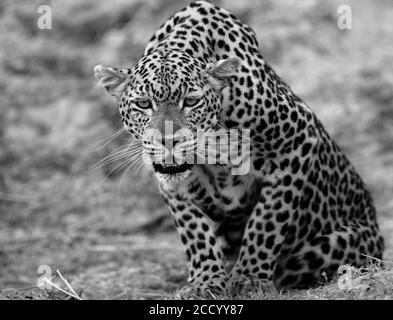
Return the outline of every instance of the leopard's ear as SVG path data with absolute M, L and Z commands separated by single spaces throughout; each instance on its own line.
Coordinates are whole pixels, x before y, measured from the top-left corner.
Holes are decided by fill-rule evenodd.
M 240 60 L 235 57 L 231 57 L 226 59 L 220 60 L 216 63 L 212 65 L 207 68 L 206 73 L 208 79 L 211 85 L 218 91 L 220 91 L 228 85 L 230 77 L 236 75 L 240 65 Z
M 130 69 L 120 69 L 109 67 L 105 67 L 102 65 L 98 65 L 94 67 L 94 75 L 98 81 L 97 85 L 102 86 L 112 95 L 118 99 L 119 99 L 125 88 L 130 78 L 129 73 L 130 75 Z

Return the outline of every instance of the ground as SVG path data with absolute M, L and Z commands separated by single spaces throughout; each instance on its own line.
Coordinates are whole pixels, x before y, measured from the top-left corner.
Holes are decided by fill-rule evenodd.
M 122 133 L 110 142 L 109 138 L 122 127 L 113 100 L 94 84 L 93 65 L 100 64 L 126 67 L 136 62 L 141 55 L 149 37 L 164 20 L 185 4 L 179 0 L 146 1 L 138 0 L 52 2 L 53 30 L 38 30 L 36 23 L 38 17 L 35 1 L 3 1 L 0 6 L 0 193 L 0 299 L 62 299 L 71 297 L 56 289 L 44 290 L 37 288 L 37 282 L 42 274 L 36 272 L 41 265 L 50 265 L 54 282 L 66 289 L 65 284 L 56 273 L 57 268 L 81 298 L 128 299 L 176 299 L 176 289 L 186 284 L 187 270 L 181 244 L 149 170 L 117 170 L 118 161 L 90 170 L 95 164 L 129 141 L 127 134 Z M 234 1 L 215 1 L 231 11 L 256 31 L 264 57 L 317 114 L 333 137 L 346 152 L 372 191 L 387 245 L 385 270 L 373 264 L 365 270 L 353 270 L 349 284 L 342 278 L 309 290 L 282 292 L 258 289 L 239 293 L 237 299 L 393 299 L 393 227 L 393 64 L 393 26 L 391 22 L 393 3 L 388 0 L 348 0 L 353 16 L 351 30 L 338 30 L 337 23 L 339 1 L 287 1 L 260 0 Z

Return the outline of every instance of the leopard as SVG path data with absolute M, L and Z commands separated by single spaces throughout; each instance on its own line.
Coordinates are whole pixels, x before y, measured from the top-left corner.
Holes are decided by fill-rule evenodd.
M 334 277 L 341 265 L 364 266 L 372 258 L 381 259 L 384 251 L 384 239 L 379 227 L 375 205 L 370 190 L 348 158 L 328 133 L 315 113 L 277 74 L 262 56 L 255 32 L 233 14 L 209 1 L 193 1 L 162 24 L 150 39 L 142 56 L 137 63 L 128 68 L 96 66 L 94 72 L 99 85 L 115 98 L 124 127 L 141 146 L 140 156 L 146 166 L 154 172 L 160 192 L 170 211 L 184 250 L 189 274 L 185 292 L 227 294 L 234 283 L 245 283 L 256 281 L 266 288 L 288 289 L 310 288 Z M 201 132 L 207 136 L 234 131 L 247 133 L 244 144 L 248 145 L 242 164 L 248 170 L 239 170 L 239 163 L 223 163 L 195 161 L 197 152 L 184 160 L 174 156 L 196 150 L 198 143 L 197 133 Z

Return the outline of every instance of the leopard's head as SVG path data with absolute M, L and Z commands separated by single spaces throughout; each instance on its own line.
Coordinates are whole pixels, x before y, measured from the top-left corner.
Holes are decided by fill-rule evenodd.
M 95 75 L 99 84 L 105 87 L 108 92 L 116 98 L 123 123 L 126 130 L 135 138 L 142 142 L 143 147 L 141 155 L 145 163 L 152 167 L 160 181 L 181 181 L 189 175 L 196 160 L 197 136 L 215 129 L 222 109 L 221 92 L 228 85 L 231 76 L 235 75 L 240 61 L 236 58 L 230 58 L 206 65 L 200 60 L 195 58 L 184 52 L 173 50 L 154 51 L 145 56 L 133 67 L 129 69 L 121 69 L 99 65 L 94 68 Z

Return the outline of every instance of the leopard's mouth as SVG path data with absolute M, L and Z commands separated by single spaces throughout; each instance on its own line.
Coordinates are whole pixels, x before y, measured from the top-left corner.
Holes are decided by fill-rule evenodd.
M 185 172 L 193 167 L 193 164 L 190 164 L 184 163 L 180 165 L 176 164 L 166 165 L 164 166 L 160 164 L 153 164 L 153 167 L 156 172 L 163 174 L 169 174 L 171 175 Z

